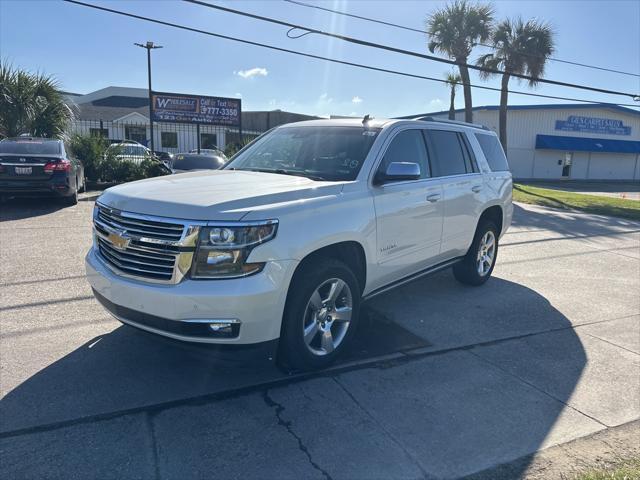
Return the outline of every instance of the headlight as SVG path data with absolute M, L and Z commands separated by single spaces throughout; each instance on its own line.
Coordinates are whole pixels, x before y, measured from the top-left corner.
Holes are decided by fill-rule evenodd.
M 247 276 L 259 272 L 264 267 L 264 263 L 247 263 L 246 261 L 252 249 L 259 245 L 268 241 L 275 237 L 278 223 L 276 219 L 262 222 L 254 222 L 236 226 L 211 226 L 201 228 L 196 254 L 193 263 L 191 277 L 196 279 L 209 278 L 227 278 Z

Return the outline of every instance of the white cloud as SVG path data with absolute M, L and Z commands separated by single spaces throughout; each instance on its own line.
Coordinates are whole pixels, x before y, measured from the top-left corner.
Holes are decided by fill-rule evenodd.
M 352 98 L 351 102 L 355 104 L 358 104 L 363 102 L 363 99 L 357 95 Z
M 235 96 L 242 98 L 242 94 L 240 93 L 235 93 Z
M 444 101 L 438 98 L 434 98 L 436 99 L 432 99 L 429 103 L 429 108 L 433 110 L 443 110 L 445 106 L 445 105 Z
M 320 95 L 318 101 L 320 103 L 329 103 L 333 102 L 333 98 L 331 97 L 329 97 L 328 93 L 325 92 Z
M 268 69 L 261 67 L 255 67 L 250 69 L 244 70 L 234 71 L 234 74 L 246 79 L 251 78 L 258 76 L 268 76 Z

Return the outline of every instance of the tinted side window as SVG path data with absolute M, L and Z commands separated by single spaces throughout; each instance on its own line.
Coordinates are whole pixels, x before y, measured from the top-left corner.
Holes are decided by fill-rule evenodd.
M 389 164 L 396 162 L 409 162 L 416 163 L 420 166 L 421 178 L 427 178 L 430 176 L 428 159 L 424 139 L 420 130 L 405 130 L 396 135 L 387 149 L 379 169 L 381 171 L 385 171 Z
M 430 151 L 432 154 L 432 163 L 434 171 L 434 176 L 445 176 L 463 174 L 467 173 L 467 159 L 457 132 L 440 130 L 427 130 L 427 136 L 429 143 Z
M 491 135 L 479 134 L 475 134 L 476 138 L 478 141 L 492 171 L 509 171 L 509 167 L 507 159 L 497 137 Z
M 479 172 L 475 155 L 466 135 L 467 134 L 459 133 L 459 137 L 463 145 L 463 149 L 467 159 L 467 172 Z

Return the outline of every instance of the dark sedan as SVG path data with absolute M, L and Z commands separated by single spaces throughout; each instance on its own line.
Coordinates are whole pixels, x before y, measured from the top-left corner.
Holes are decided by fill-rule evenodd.
M 227 159 L 221 152 L 214 154 L 203 154 L 183 153 L 174 155 L 172 171 L 173 169 L 173 173 L 179 173 L 196 170 L 213 170 L 221 168 L 226 163 Z
M 83 165 L 71 153 L 69 149 L 62 140 L 32 137 L 3 138 L 0 142 L 0 196 L 4 197 L 21 196 L 52 196 L 60 198 L 70 205 L 75 205 L 78 200 L 78 192 L 83 190 L 85 186 Z

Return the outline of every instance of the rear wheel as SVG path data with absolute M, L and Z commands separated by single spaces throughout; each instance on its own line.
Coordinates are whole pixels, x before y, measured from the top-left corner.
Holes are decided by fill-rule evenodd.
M 64 203 L 71 206 L 76 205 L 78 202 L 78 180 L 76 177 L 76 183 L 74 191 L 72 195 L 63 198 Z
M 356 328 L 359 315 L 360 303 L 360 288 L 353 272 L 342 262 L 332 259 L 327 259 L 320 262 L 312 262 L 302 266 L 302 270 L 296 273 L 291 285 L 283 320 L 283 325 L 279 348 L 279 363 L 288 369 L 301 370 L 312 370 L 327 367 L 346 349 Z
M 456 279 L 462 283 L 475 286 L 481 285 L 486 282 L 491 275 L 497 258 L 498 248 L 498 233 L 497 228 L 493 222 L 489 221 L 483 221 L 478 227 L 472 245 L 462 261 L 453 266 L 453 272 Z

